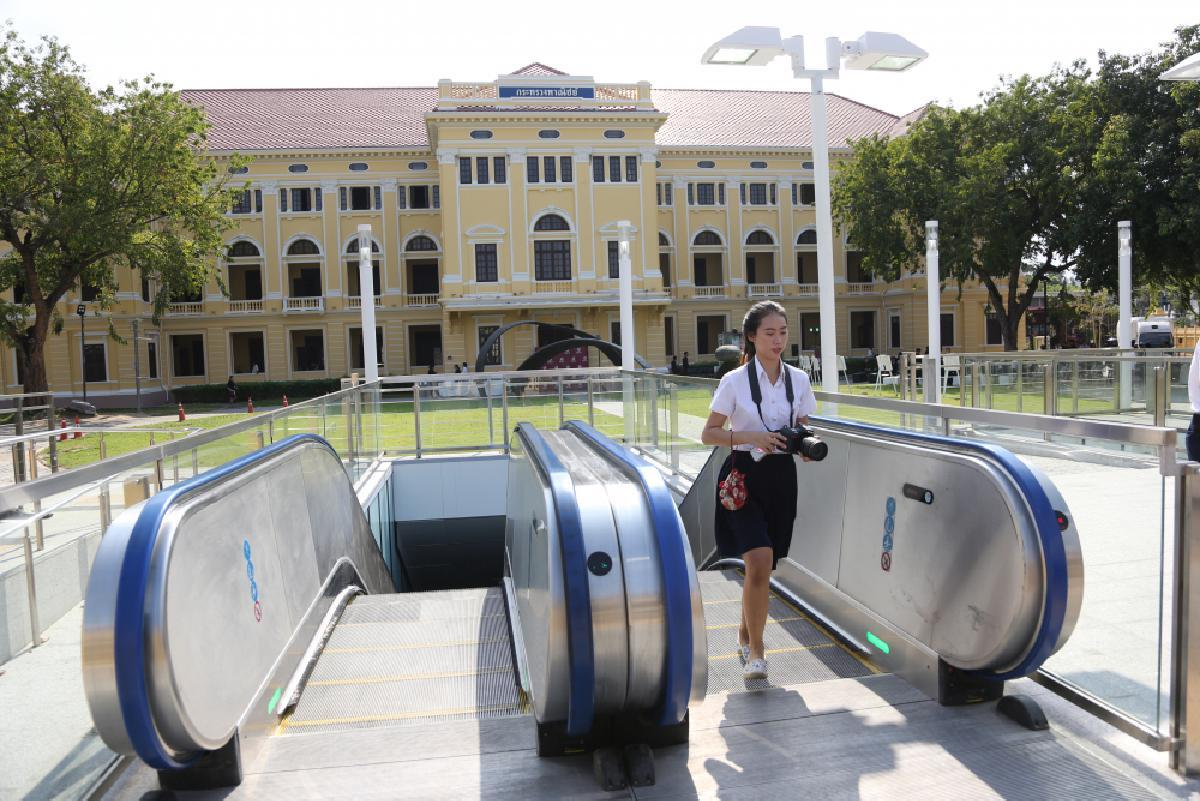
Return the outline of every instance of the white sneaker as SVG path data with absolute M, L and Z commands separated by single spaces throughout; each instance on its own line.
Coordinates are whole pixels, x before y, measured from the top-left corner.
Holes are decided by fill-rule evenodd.
M 754 659 L 748 661 L 744 669 L 744 679 L 748 680 L 767 679 L 767 664 L 766 660 L 762 658 Z
M 744 665 L 750 661 L 750 646 L 747 644 L 740 644 L 738 648 L 738 656 L 743 665 Z

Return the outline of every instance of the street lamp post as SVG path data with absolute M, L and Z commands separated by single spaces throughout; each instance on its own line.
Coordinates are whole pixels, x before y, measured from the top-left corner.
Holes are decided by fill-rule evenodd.
M 822 389 L 836 394 L 838 386 L 832 238 L 833 232 L 831 209 L 826 101 L 823 89 L 824 78 L 835 79 L 839 76 L 841 62 L 846 61 L 846 68 L 894 72 L 907 70 L 927 57 L 928 53 L 897 34 L 869 31 L 855 41 L 844 42 L 835 37 L 826 38 L 826 67 L 822 69 L 805 69 L 803 36 L 782 38 L 778 28 L 749 25 L 709 47 L 702 58 L 702 64 L 763 66 L 782 54 L 790 57 L 794 78 L 807 78 L 810 83 L 812 150 L 814 167 L 821 348 Z
M 87 399 L 86 358 L 85 331 L 85 321 L 86 309 L 85 304 L 81 303 L 77 305 L 76 312 L 80 319 L 81 325 L 81 373 L 83 400 L 85 403 Z

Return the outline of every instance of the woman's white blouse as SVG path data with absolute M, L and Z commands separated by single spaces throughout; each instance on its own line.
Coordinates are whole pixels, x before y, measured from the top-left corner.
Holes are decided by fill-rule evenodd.
M 789 411 L 783 370 L 775 384 L 770 384 L 760 361 L 756 358 L 723 376 L 711 402 L 710 410 L 728 417 L 733 431 L 757 431 L 776 430 L 786 425 L 792 425 L 801 418 L 815 413 L 817 405 L 808 374 L 797 368 L 784 365 L 784 370 L 793 383 L 794 406 Z M 752 398 L 746 369 L 757 369 L 762 397 L 762 420 Z M 753 449 L 752 444 L 736 445 L 734 449 L 749 451 Z

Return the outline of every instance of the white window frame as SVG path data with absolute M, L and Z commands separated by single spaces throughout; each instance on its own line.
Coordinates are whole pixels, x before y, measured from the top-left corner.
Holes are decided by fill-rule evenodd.
M 397 213 L 403 215 L 441 214 L 441 199 L 439 190 L 439 202 L 437 206 L 433 206 L 433 198 L 435 182 L 421 181 L 397 182 L 397 192 L 405 192 L 405 200 L 403 209 L 397 200 Z M 426 208 L 412 208 L 409 193 L 409 188 L 423 186 L 428 188 L 430 206 Z
M 267 328 L 234 328 L 226 331 L 227 349 L 228 358 L 227 363 L 228 375 L 239 376 L 250 376 L 259 375 L 265 378 L 269 370 L 269 340 Z M 257 333 L 263 335 L 263 364 L 259 373 L 239 373 L 235 372 L 234 350 L 232 340 L 234 334 L 248 334 Z
M 309 376 L 319 372 L 328 374 L 330 369 L 329 358 L 329 346 L 327 325 L 315 325 L 297 325 L 285 328 L 286 343 L 288 363 L 288 375 L 290 379 L 297 373 L 304 373 Z M 294 350 L 292 336 L 293 331 L 313 331 L 317 330 L 322 331 L 323 358 L 324 369 L 320 371 L 310 371 L 296 370 L 294 366 Z
M 291 184 L 279 184 L 278 190 L 288 191 L 289 205 L 288 211 L 278 211 L 279 217 L 283 219 L 318 217 L 323 215 L 324 200 L 323 191 L 319 185 L 314 186 L 310 183 L 295 183 Z M 296 189 L 308 189 L 312 193 L 311 202 L 312 209 L 307 211 L 296 211 L 292 210 L 291 192 Z M 321 196 L 321 209 L 316 209 L 318 196 Z M 278 194 L 276 194 L 277 209 L 279 203 Z M 235 215 L 241 218 L 249 215 Z M 261 247 L 259 253 L 263 253 Z
M 180 331 L 172 331 L 166 334 L 168 338 L 168 361 L 169 375 L 172 382 L 177 380 L 200 379 L 207 381 L 211 373 L 211 360 L 207 344 L 207 332 L 202 330 L 182 330 Z M 180 376 L 175 373 L 174 352 L 172 338 L 178 336 L 195 336 L 196 334 L 202 338 L 202 346 L 205 356 L 204 371 L 202 375 L 196 376 Z

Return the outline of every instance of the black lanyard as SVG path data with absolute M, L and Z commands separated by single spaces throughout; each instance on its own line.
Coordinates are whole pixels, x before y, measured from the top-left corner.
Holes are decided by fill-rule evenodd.
M 755 358 L 746 364 L 752 398 L 758 409 L 758 413 L 765 429 L 770 430 L 770 427 L 766 424 L 761 407 L 762 395 L 757 375 L 757 368 L 758 364 Z M 786 425 L 791 425 L 795 422 L 791 417 L 794 406 L 794 392 L 791 377 L 788 371 L 788 365 L 781 360 L 781 374 L 785 382 L 786 395 L 789 407 L 789 418 Z

